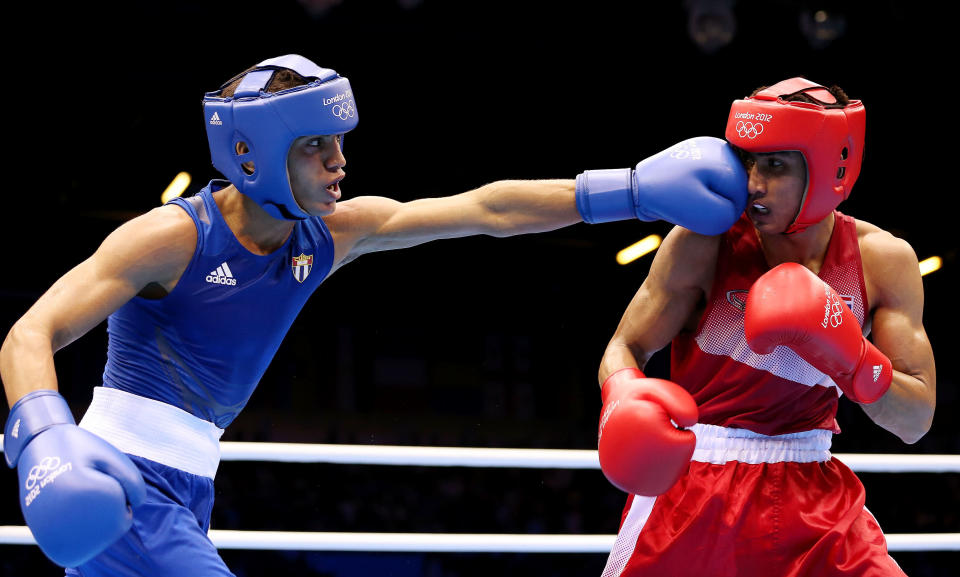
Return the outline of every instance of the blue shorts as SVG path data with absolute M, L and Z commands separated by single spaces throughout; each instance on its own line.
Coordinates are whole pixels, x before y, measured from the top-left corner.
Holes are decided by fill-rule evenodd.
M 146 483 L 147 497 L 144 503 L 135 509 L 132 528 L 124 537 L 93 559 L 79 567 L 66 570 L 66 577 L 181 577 L 185 576 L 206 577 L 235 577 L 226 566 L 207 534 L 214 497 L 213 479 L 192 474 L 139 457 L 128 455 L 139 469 Z

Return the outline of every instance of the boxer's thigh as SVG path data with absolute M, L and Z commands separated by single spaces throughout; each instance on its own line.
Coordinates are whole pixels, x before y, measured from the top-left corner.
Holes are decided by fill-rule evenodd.
M 212 480 L 160 465 L 138 457 L 131 457 L 144 477 L 147 488 L 147 500 L 135 509 L 132 528 L 123 538 L 89 562 L 75 569 L 68 569 L 65 575 L 84 577 L 178 577 L 188 575 L 192 577 L 233 577 L 206 533 L 213 500 Z

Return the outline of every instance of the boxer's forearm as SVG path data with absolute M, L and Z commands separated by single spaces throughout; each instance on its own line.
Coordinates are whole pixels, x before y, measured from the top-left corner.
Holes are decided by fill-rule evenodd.
M 642 370 L 646 362 L 646 358 L 638 360 L 631 348 L 624 343 L 613 340 L 607 347 L 604 353 L 598 375 L 598 380 L 601 385 L 613 373 L 624 368 L 637 368 Z
M 8 404 L 11 408 L 17 400 L 30 391 L 43 388 L 57 390 L 57 384 L 51 340 L 41 332 L 16 324 L 9 332 L 0 349 L 0 370 Z
M 893 374 L 892 384 L 884 396 L 874 403 L 861 405 L 866 414 L 878 425 L 894 434 L 906 443 L 912 444 L 918 441 L 931 427 L 936 403 L 935 398 L 935 384 L 895 370 Z
M 492 236 L 510 236 L 520 234 L 549 231 L 581 222 L 582 218 L 577 210 L 574 193 L 575 180 L 505 180 L 491 183 L 476 190 L 482 205 L 491 217 Z

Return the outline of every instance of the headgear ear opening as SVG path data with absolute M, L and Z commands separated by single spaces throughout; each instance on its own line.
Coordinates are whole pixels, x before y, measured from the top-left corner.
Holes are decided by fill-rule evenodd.
M 235 152 L 240 162 L 241 169 L 246 175 L 251 176 L 255 174 L 256 169 L 254 160 L 243 160 L 250 155 L 249 154 L 250 150 L 246 142 L 242 141 L 237 141 L 235 145 Z
M 203 101 L 204 120 L 213 164 L 238 190 L 252 198 L 274 218 L 300 220 L 310 216 L 296 203 L 287 173 L 287 154 L 294 140 L 302 136 L 340 134 L 350 131 L 356 126 L 358 119 L 353 93 L 348 80 L 330 69 L 322 68 L 302 56 L 293 54 L 265 60 L 246 73 L 232 96 L 222 97 L 222 90 L 238 77 L 233 78 L 217 90 L 206 94 Z M 308 84 L 269 93 L 264 91 L 277 69 L 289 69 L 309 80 Z M 241 145 L 247 149 L 241 153 Z

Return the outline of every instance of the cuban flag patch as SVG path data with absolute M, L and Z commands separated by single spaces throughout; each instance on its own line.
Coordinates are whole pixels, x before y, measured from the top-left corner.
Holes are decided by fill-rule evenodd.
M 292 271 L 293 275 L 298 282 L 303 283 L 310 273 L 313 265 L 313 255 L 306 255 L 302 253 L 298 256 L 292 258 Z

